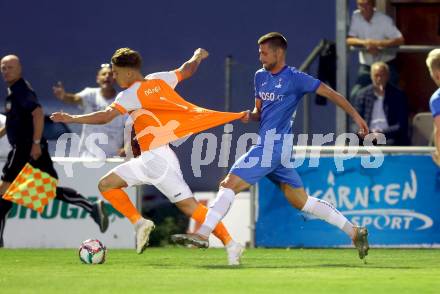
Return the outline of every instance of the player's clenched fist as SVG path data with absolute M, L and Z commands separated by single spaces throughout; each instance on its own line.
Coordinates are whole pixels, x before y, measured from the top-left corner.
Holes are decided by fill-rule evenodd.
M 202 48 L 199 48 L 195 50 L 194 55 L 195 56 L 201 60 L 202 60 L 208 57 L 209 55 L 208 51 Z

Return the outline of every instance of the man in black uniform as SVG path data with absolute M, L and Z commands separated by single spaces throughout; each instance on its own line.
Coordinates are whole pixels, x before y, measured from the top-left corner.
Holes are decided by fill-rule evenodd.
M 14 55 L 8 55 L 1 59 L 0 64 L 0 68 L 3 78 L 8 86 L 8 94 L 5 105 L 6 117 L 6 127 L 0 128 L 0 138 L 6 134 L 12 148 L 8 155 L 7 162 L 3 168 L 3 172 L 0 183 L 0 247 L 3 247 L 3 233 L 8 212 L 12 207 L 12 202 L 2 199 L 1 197 L 28 161 L 33 166 L 51 175 L 52 177 L 57 178 L 57 174 L 55 170 L 50 156 L 48 152 L 47 141 L 42 137 L 44 125 L 44 114 L 41 106 L 38 101 L 35 93 L 27 82 L 22 77 L 21 65 L 18 57 Z M 56 194 L 57 199 L 79 206 L 89 212 L 94 221 L 99 225 L 101 232 L 105 232 L 108 226 L 108 218 L 102 199 L 93 204 L 87 199 L 72 189 L 63 187 L 57 187 Z

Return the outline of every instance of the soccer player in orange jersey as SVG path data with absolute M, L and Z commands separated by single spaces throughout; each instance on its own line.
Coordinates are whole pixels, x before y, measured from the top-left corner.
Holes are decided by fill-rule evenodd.
M 135 228 L 137 237 L 137 252 L 142 253 L 148 244 L 149 235 L 154 228 L 153 222 L 143 218 L 139 212 L 133 205 L 122 188 L 135 185 L 144 184 L 154 185 L 185 214 L 191 217 L 198 223 L 202 223 L 206 217 L 207 208 L 196 201 L 189 187 L 183 178 L 178 159 L 168 144 L 162 145 L 162 138 L 168 135 L 174 138 L 172 130 L 177 126 L 175 120 L 158 129 L 150 127 L 157 119 L 148 109 L 155 100 L 160 106 L 186 109 L 188 106 L 174 102 L 166 97 L 173 96 L 175 86 L 181 81 L 190 77 L 195 73 L 202 60 L 208 57 L 208 52 L 200 48 L 194 51 L 194 55 L 177 70 L 151 74 L 144 78 L 141 72 L 142 59 L 139 53 L 128 48 L 121 48 L 116 51 L 111 60 L 114 77 L 119 86 L 125 89 L 116 98 L 115 102 L 104 110 L 82 115 L 72 115 L 60 112 L 53 113 L 51 117 L 55 122 L 93 124 L 104 124 L 118 116 L 129 112 L 134 122 L 134 126 L 141 151 L 141 155 L 116 167 L 101 179 L 98 186 L 101 193 L 116 209 L 129 219 Z M 244 248 L 232 239 L 223 224 L 219 223 L 213 233 L 226 245 L 228 256 L 229 265 L 238 265 Z

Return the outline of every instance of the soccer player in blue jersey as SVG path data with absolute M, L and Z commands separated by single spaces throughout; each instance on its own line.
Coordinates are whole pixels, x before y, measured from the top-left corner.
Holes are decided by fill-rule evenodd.
M 245 154 L 235 162 L 226 178 L 221 182 L 219 191 L 215 200 L 211 206 L 204 222 L 196 234 L 182 234 L 172 236 L 175 242 L 181 244 L 192 244 L 198 247 L 205 248 L 209 246 L 208 237 L 217 223 L 225 216 L 231 206 L 236 194 L 254 184 L 266 176 L 274 182 L 278 183 L 285 196 L 292 206 L 298 209 L 311 214 L 336 226 L 345 232 L 353 241 L 359 253 L 359 257 L 363 259 L 368 253 L 369 246 L 367 237 L 368 233 L 366 227 L 356 227 L 334 207 L 328 202 L 307 195 L 300 178 L 295 169 L 286 167 L 282 164 L 286 158 L 282 151 L 285 135 L 291 133 L 291 117 L 304 94 L 314 92 L 327 98 L 343 109 L 350 115 L 360 128 L 360 134 L 364 135 L 368 134 L 368 127 L 366 123 L 357 112 L 345 98 L 320 81 L 292 67 L 286 65 L 285 60 L 287 45 L 287 40 L 279 33 L 273 32 L 263 36 L 258 40 L 260 61 L 264 67 L 255 73 L 255 109 L 242 121 L 260 121 L 259 131 L 260 141 Z M 251 162 L 258 158 L 258 163 L 252 167 Z M 286 152 L 289 160 L 292 153 Z
M 430 109 L 434 118 L 434 140 L 436 148 L 433 158 L 436 164 L 440 166 L 440 49 L 433 49 L 428 55 L 426 62 L 428 68 L 431 76 L 436 85 L 439 87 L 433 94 L 430 99 Z

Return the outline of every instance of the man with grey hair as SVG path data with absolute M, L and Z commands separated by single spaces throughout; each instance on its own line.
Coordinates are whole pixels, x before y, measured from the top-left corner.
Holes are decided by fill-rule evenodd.
M 430 51 L 427 57 L 426 62 L 428 68 L 432 79 L 439 88 L 432 95 L 429 103 L 432 114 L 434 118 L 434 140 L 436 148 L 433 158 L 436 164 L 440 166 L 440 49 L 435 49 Z
M 368 124 L 371 132 L 377 134 L 381 133 L 385 135 L 386 139 L 386 144 L 395 146 L 408 145 L 409 141 L 408 136 L 408 105 L 407 98 L 404 92 L 388 82 L 389 80 L 389 68 L 387 64 L 383 62 L 377 62 L 372 64 L 371 69 L 371 76 L 372 84 L 360 90 L 353 100 L 353 105 Z
M 6 135 L 12 148 L 8 154 L 6 163 L 3 168 L 0 183 L 0 247 L 3 247 L 3 232 L 5 225 L 7 216 L 12 206 L 12 202 L 2 198 L 2 196 L 26 164 L 29 163 L 35 168 L 47 173 L 54 178 L 58 177 L 47 149 L 47 140 L 43 137 L 44 119 L 44 113 L 35 93 L 28 82 L 22 78 L 22 67 L 19 58 L 14 55 L 7 55 L 0 60 L 0 69 L 2 76 L 8 87 L 8 95 L 5 100 L 6 126 L 0 128 L 0 138 Z M 94 204 L 71 188 L 57 187 L 56 192 L 56 199 L 81 207 L 88 212 L 99 227 L 102 232 L 106 232 L 108 225 L 108 218 L 102 199 Z
M 396 86 L 398 83 L 398 73 L 395 59 L 396 55 L 396 51 L 391 48 L 404 44 L 404 39 L 401 33 L 394 24 L 391 18 L 383 13 L 375 10 L 375 0 L 357 0 L 357 4 L 358 10 L 354 11 L 351 19 L 351 23 L 346 41 L 348 46 L 360 46 L 359 59 L 360 66 L 358 71 L 358 75 L 356 83 L 351 92 L 351 97 L 354 97 L 360 89 L 371 83 L 370 74 L 370 67 L 375 62 L 381 61 L 387 63 L 390 68 L 390 82 Z

